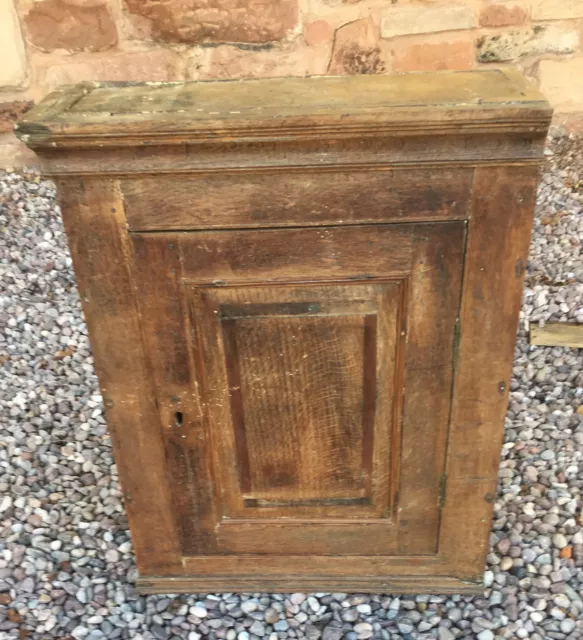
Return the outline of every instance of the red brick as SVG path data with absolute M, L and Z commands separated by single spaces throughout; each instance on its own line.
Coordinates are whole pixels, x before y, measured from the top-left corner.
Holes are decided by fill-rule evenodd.
M 19 101 L 3 102 L 0 103 L 0 133 L 12 131 L 14 123 L 27 111 L 33 106 L 33 102 L 29 100 L 17 100 Z
M 58 49 L 65 49 L 72 52 L 87 51 L 100 51 L 114 46 L 117 41 L 117 31 L 113 20 L 106 5 L 102 4 L 83 6 L 68 3 L 63 0 L 43 0 L 34 4 L 31 10 L 25 15 L 24 20 L 29 42 L 43 51 L 52 51 Z
M 518 6 L 510 6 L 493 4 L 486 7 L 480 12 L 479 22 L 481 26 L 488 27 L 499 27 L 517 25 L 521 25 L 525 23 L 527 16 L 524 10 Z
M 49 91 L 62 84 L 68 84 L 83 81 L 174 81 L 183 79 L 182 61 L 179 55 L 171 51 L 162 49 L 132 53 L 117 53 L 86 58 L 84 62 L 70 62 L 56 63 L 40 73 L 42 83 Z
M 30 150 L 26 145 L 16 138 L 11 131 L 6 133 L 0 133 L 0 167 L 4 168 L 8 167 L 15 168 L 29 167 L 38 166 L 38 158 L 35 153 Z
M 304 38 L 307 45 L 312 46 L 331 41 L 334 35 L 334 28 L 326 20 L 316 20 L 316 21 L 304 24 Z
M 472 68 L 474 58 L 473 43 L 466 41 L 459 41 L 455 42 L 429 43 L 416 43 L 400 49 L 396 47 L 395 51 L 396 55 L 394 65 L 394 71 L 399 72 L 446 70 L 466 70 Z
M 336 30 L 333 49 L 329 69 L 329 74 L 345 75 L 370 74 L 386 72 L 387 68 L 384 52 L 380 46 L 378 29 L 371 19 L 367 18 L 355 21 L 343 26 Z
M 260 2 L 249 0 L 148 0 L 124 0 L 126 6 L 130 12 L 149 20 L 153 37 L 167 42 L 198 43 L 202 42 L 225 43 L 267 43 L 283 39 L 289 30 L 296 26 L 298 18 L 297 0 L 267 0 Z
M 314 47 L 300 46 L 285 49 L 277 47 L 269 50 L 246 50 L 231 46 L 218 47 L 213 49 L 209 69 L 200 75 L 200 79 L 209 78 L 278 77 L 287 76 L 320 75 L 326 73 L 330 50 L 330 44 L 322 44 Z

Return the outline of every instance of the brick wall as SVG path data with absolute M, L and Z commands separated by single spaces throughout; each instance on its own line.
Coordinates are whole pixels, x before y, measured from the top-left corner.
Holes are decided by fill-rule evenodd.
M 441 69 L 463 70 L 514 63 L 537 82 L 558 111 L 555 119 L 576 126 L 583 121 L 583 0 L 360 0 L 0 0 L 0 165 L 16 166 L 33 161 L 11 135 L 12 121 L 32 103 L 60 84 L 88 80 L 175 80 L 317 74 L 389 73 Z

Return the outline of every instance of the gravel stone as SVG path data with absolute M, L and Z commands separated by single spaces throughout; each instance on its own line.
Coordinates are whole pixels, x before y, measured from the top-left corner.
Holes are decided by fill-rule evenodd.
M 558 533 L 553 536 L 552 541 L 554 546 L 559 549 L 562 549 L 567 546 L 568 543 L 566 537 L 562 534 Z
M 329 626 L 323 629 L 322 640 L 340 640 L 343 636 L 343 632 L 341 628 Z
M 109 549 L 105 554 L 105 558 L 107 562 L 113 563 L 117 563 L 119 560 L 120 556 L 118 551 L 114 549 Z
M 560 624 L 560 631 L 566 634 L 569 634 L 575 629 L 576 625 L 575 621 L 569 618 L 565 618 L 567 619 L 562 620 Z
M 456 607 L 453 607 L 447 611 L 447 618 L 453 622 L 458 622 L 462 619 L 463 615 L 462 610 Z
M 280 620 L 274 624 L 273 627 L 275 631 L 286 631 L 289 627 L 289 623 L 285 620 Z
M 306 600 L 306 594 L 300 593 L 295 593 L 291 594 L 290 599 L 293 604 L 300 605 Z
M 398 622 L 397 626 L 400 632 L 406 634 L 410 633 L 414 630 L 414 626 L 410 619 L 408 618 L 403 618 L 402 620 Z
M 320 604 L 317 598 L 313 597 L 308 597 L 307 602 L 307 603 L 309 607 L 314 613 L 318 612 L 320 608 Z
M 257 620 L 255 621 L 254 621 L 250 628 L 250 632 L 255 635 L 261 637 L 265 636 L 265 629 L 264 625 L 261 621 Z
M 352 622 L 356 621 L 359 617 L 359 613 L 357 609 L 355 608 L 350 608 L 345 610 L 342 614 L 342 619 L 347 622 Z
M 241 605 L 241 608 L 243 612 L 249 614 L 259 609 L 260 605 L 257 600 L 252 599 L 254 600 L 248 600 L 244 601 Z
M 365 640 L 372 637 L 373 633 L 373 628 L 371 624 L 366 622 L 355 624 L 354 628 L 354 632 L 357 634 L 358 640 Z

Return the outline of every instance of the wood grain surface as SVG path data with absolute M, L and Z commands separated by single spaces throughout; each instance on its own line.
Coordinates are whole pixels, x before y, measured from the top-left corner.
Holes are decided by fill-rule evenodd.
M 133 230 L 183 230 L 205 228 L 260 227 L 344 224 L 466 219 L 469 209 L 473 173 L 471 169 L 448 170 L 344 171 L 321 173 L 307 172 L 287 174 L 251 174 L 225 173 L 206 175 L 189 175 L 177 182 L 173 176 L 160 176 L 143 179 L 123 179 L 122 186 L 129 227 Z
M 137 311 L 131 262 L 131 250 L 123 214 L 123 205 L 118 182 L 106 179 L 59 182 L 60 205 L 75 268 L 76 280 L 92 342 L 92 350 L 125 498 L 125 505 L 133 534 L 132 540 L 141 572 L 163 575 L 181 570 L 181 549 L 171 504 L 172 486 L 166 483 L 166 454 L 155 403 L 149 364 L 141 337 L 141 327 Z M 140 465 L 132 464 L 139 459 Z
M 544 327 L 531 326 L 530 331 L 530 343 L 534 345 L 547 346 L 555 346 L 573 348 L 583 348 L 583 325 L 571 323 L 560 323 L 546 323 Z
M 168 447 L 190 460 L 200 460 L 205 441 L 212 470 L 188 477 L 181 457 L 172 464 L 175 504 L 183 532 L 184 549 L 199 553 L 205 548 L 228 553 L 251 553 L 261 543 L 265 552 L 345 554 L 356 545 L 360 554 L 437 553 L 440 479 L 444 471 L 445 430 L 449 413 L 454 327 L 458 312 L 465 227 L 463 221 L 443 224 L 359 226 L 351 228 L 181 233 L 133 233 L 132 238 L 140 291 L 156 371 L 162 372 L 157 386 L 164 423 L 172 423 L 172 414 L 195 389 L 199 404 L 184 413 L 182 423 L 169 440 L 183 445 Z M 185 370 L 185 341 L 190 349 L 193 381 L 187 383 L 183 374 L 173 387 L 171 369 Z M 183 334 L 179 322 L 162 324 L 188 308 L 191 340 Z M 440 309 L 439 322 L 421 310 L 428 304 Z M 216 488 L 214 497 L 195 486 L 199 482 Z M 420 434 L 431 446 L 418 448 Z M 157 268 L 159 259 L 170 268 Z M 181 291 L 174 286 L 182 278 Z
M 358 138 L 380 132 L 414 133 L 442 129 L 452 132 L 462 127 L 468 131 L 544 132 L 550 119 L 551 109 L 540 93 L 515 70 L 506 68 L 469 72 L 439 72 L 403 75 L 370 75 L 341 77 L 276 78 L 267 79 L 179 83 L 84 83 L 61 89 L 28 112 L 18 126 L 17 133 L 30 145 L 37 148 L 96 145 L 143 144 L 146 139 L 152 144 L 164 139 L 179 143 L 185 134 L 195 141 L 214 140 L 221 137 L 229 140 L 322 137 L 334 132 L 340 137 L 349 136 Z
M 476 72 L 166 84 L 86 83 L 58 90 L 30 111 L 17 130 L 22 139 L 39 152 L 46 173 L 58 177 L 58 190 L 114 448 L 144 592 L 310 590 L 346 592 L 477 593 L 485 560 L 538 172 L 551 110 L 546 100 L 513 69 L 491 70 Z
M 465 579 L 475 579 L 481 574 L 489 547 L 489 527 L 497 483 L 497 475 L 504 432 L 503 427 L 508 398 L 515 340 L 535 202 L 538 171 L 530 167 L 500 167 L 476 171 L 474 198 L 468 236 L 460 315 L 459 346 L 456 366 L 447 463 L 447 488 L 440 532 L 440 552 L 450 558 L 456 575 Z

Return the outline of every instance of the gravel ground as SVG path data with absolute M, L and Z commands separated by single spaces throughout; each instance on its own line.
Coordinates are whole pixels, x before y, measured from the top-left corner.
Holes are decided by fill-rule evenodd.
M 136 570 L 86 332 L 52 185 L 34 174 L 0 173 L 0 639 L 99 638 L 185 639 L 216 638 L 251 640 L 258 638 L 358 639 L 375 638 L 475 638 L 485 640 L 496 638 L 583 638 L 583 476 L 580 472 L 583 458 L 583 359 L 581 351 L 528 346 L 527 323 L 562 320 L 583 322 L 583 143 L 559 136 L 550 142 L 544 179 L 541 186 L 514 370 L 497 501 L 483 597 L 411 597 L 334 594 L 200 594 L 196 596 L 138 596 L 134 587 Z

